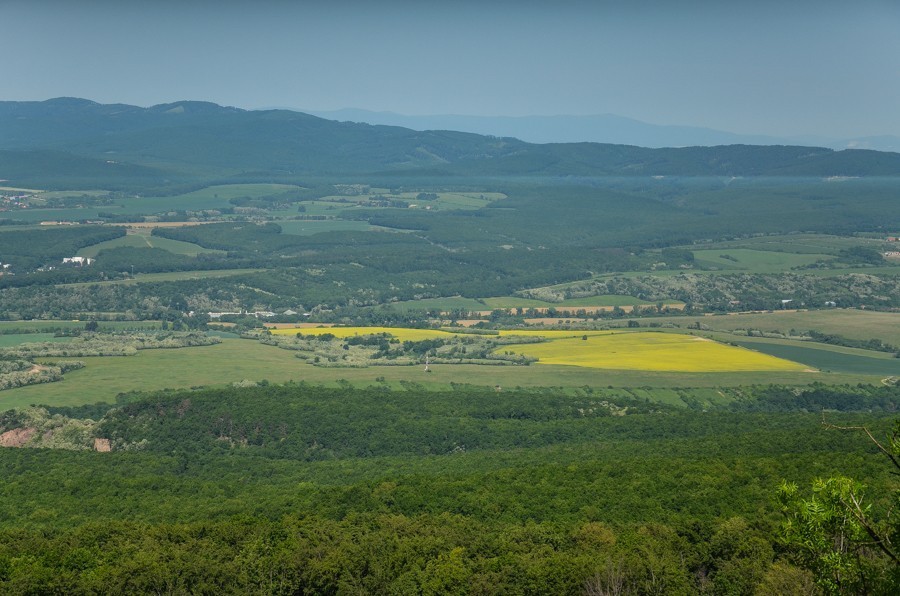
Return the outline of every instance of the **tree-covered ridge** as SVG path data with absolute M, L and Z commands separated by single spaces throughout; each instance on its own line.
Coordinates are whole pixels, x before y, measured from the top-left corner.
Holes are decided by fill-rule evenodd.
M 727 432 L 739 432 L 743 421 L 733 419 L 735 413 L 816 413 L 822 411 L 891 413 L 900 409 L 900 386 L 832 386 L 817 384 L 803 388 L 776 385 L 722 389 L 718 393 L 729 398 L 717 403 L 695 396 L 691 389 L 678 390 L 687 409 L 705 413 L 700 419 L 681 408 L 647 401 L 624 389 L 584 389 L 576 395 L 550 389 L 491 389 L 459 384 L 451 391 L 426 391 L 414 383 L 405 384 L 405 390 L 392 390 L 387 386 L 373 386 L 366 389 L 332 388 L 302 384 L 274 385 L 264 382 L 250 386 L 120 396 L 118 405 L 96 405 L 67 408 L 49 408 L 48 413 L 74 419 L 90 418 L 98 421 L 94 436 L 110 441 L 113 450 L 141 449 L 162 454 L 179 451 L 203 454 L 246 451 L 277 459 L 322 460 L 356 457 L 447 455 L 461 451 L 540 447 L 548 444 L 606 440 L 640 440 L 658 431 L 669 437 L 686 436 L 698 437 Z M 16 429 L 14 414 L 0 430 Z M 770 416 L 770 429 L 781 426 Z
M 71 172 L 71 180 L 96 178 L 109 172 L 114 177 L 131 177 L 132 183 L 142 185 L 195 178 L 213 179 L 226 176 L 291 178 L 300 175 L 332 175 L 389 172 L 452 176 L 462 175 L 677 176 L 883 176 L 900 174 L 900 155 L 859 150 L 835 152 L 824 148 L 743 145 L 658 149 L 591 143 L 551 144 L 536 145 L 509 138 L 499 138 L 449 131 L 415 131 L 403 128 L 331 121 L 288 110 L 247 111 L 200 102 L 182 102 L 145 108 L 102 104 L 69 98 L 41 102 L 0 102 L 0 149 L 19 151 L 0 154 L 0 166 L 12 170 L 18 185 L 41 178 L 41 172 L 27 165 L 29 154 L 20 150 L 52 150 L 58 153 L 43 153 L 43 159 L 64 164 L 91 158 L 99 161 L 85 164 L 85 173 Z
M 615 588 L 638 594 L 755 593 L 810 591 L 815 577 L 799 568 L 778 540 L 780 514 L 771 499 L 783 477 L 805 482 L 817 475 L 852 472 L 865 477 L 876 495 L 890 483 L 867 443 L 853 434 L 822 431 L 818 408 L 838 401 L 855 410 L 898 406 L 897 387 L 746 388 L 746 399 L 764 410 L 759 412 L 684 410 L 587 389 L 574 396 L 552 390 L 500 391 L 464 386 L 436 394 L 410 384 L 405 391 L 263 384 L 249 387 L 123 396 L 117 406 L 89 406 L 5 414 L 2 428 L 30 426 L 83 446 L 95 438 L 108 439 L 111 453 L 49 449 L 0 449 L 0 478 L 0 495 L 5 505 L 0 521 L 0 588 L 13 592 L 33 589 L 104 593 L 166 589 L 197 592 L 340 593 L 349 590 L 446 593 L 598 593 Z M 833 413 L 828 421 L 846 425 L 866 424 L 881 433 L 890 423 L 883 415 Z

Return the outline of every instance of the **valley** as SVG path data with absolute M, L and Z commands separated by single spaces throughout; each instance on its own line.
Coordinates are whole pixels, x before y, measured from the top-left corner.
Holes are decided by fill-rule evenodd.
M 631 593 L 822 593 L 830 555 L 845 564 L 847 586 L 888 594 L 896 584 L 896 565 L 857 533 L 834 555 L 830 533 L 811 551 L 789 531 L 816 481 L 857 482 L 846 490 L 865 497 L 873 533 L 893 537 L 897 525 L 888 513 L 897 489 L 890 463 L 860 428 L 893 450 L 900 389 L 900 262 L 888 256 L 898 247 L 900 158 L 894 153 L 813 148 L 732 146 L 655 149 L 593 143 L 539 145 L 451 131 L 422 131 L 333 122 L 285 110 L 244 111 L 195 101 L 141 108 L 63 99 L 46 102 L 0 102 L 0 206 L 0 590 L 12 593 L 612 593 L 616 586 Z

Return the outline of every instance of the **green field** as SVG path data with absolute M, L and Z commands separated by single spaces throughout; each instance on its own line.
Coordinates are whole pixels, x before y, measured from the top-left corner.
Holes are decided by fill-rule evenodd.
M 715 250 L 694 250 L 695 266 L 708 269 L 715 268 L 721 271 L 737 271 L 749 273 L 778 273 L 805 266 L 824 260 L 832 260 L 832 256 L 825 254 L 795 254 L 783 252 L 743 249 L 719 249 Z
M 47 333 L 51 330 L 62 329 L 84 329 L 85 321 L 51 320 L 20 320 L 18 321 L 0 321 L 0 337 L 6 333 L 18 334 Z M 131 330 L 160 329 L 160 321 L 99 321 L 101 330 L 114 330 L 118 331 Z
M 56 343 L 70 341 L 71 337 L 57 337 L 51 333 L 23 333 L 21 334 L 4 334 L 0 335 L 0 348 L 4 348 L 16 346 L 25 343 L 50 342 Z
M 900 376 L 900 360 L 887 353 L 807 342 L 761 338 L 747 338 L 731 336 L 716 336 L 717 338 L 767 354 L 805 364 L 823 371 L 857 374 L 892 376 Z
M 435 193 L 439 197 L 435 200 L 421 201 L 416 198 L 418 193 L 412 192 L 410 193 L 403 193 L 398 197 L 409 202 L 410 204 L 414 204 L 421 208 L 430 206 L 434 209 L 443 210 L 451 210 L 455 209 L 459 210 L 478 209 L 484 207 L 494 201 L 506 198 L 505 194 L 488 192 L 482 193 L 441 192 Z
M 152 235 L 152 228 L 142 228 L 131 231 L 125 236 L 83 248 L 77 252 L 77 256 L 81 256 L 94 258 L 103 250 L 123 247 L 146 248 L 159 248 L 172 253 L 190 256 L 196 256 L 200 254 L 226 254 L 225 251 L 204 248 L 196 244 L 174 240 Z

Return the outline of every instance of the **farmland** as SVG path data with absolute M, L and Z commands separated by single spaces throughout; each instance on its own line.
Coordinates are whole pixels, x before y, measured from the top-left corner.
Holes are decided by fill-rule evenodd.
M 799 371 L 808 368 L 788 361 L 784 361 L 747 350 L 733 348 L 698 336 L 666 333 L 596 331 L 534 330 L 500 330 L 498 336 L 542 338 L 547 342 L 520 347 L 509 346 L 503 349 L 539 358 L 539 363 L 581 366 L 592 368 L 680 372 Z M 459 338 L 467 335 L 432 329 L 414 329 L 375 327 L 329 327 L 297 330 L 284 328 L 269 330 L 273 335 L 291 335 L 299 332 L 305 335 L 329 335 L 339 338 L 385 333 L 401 341 L 418 341 L 439 338 Z
M 539 363 L 578 366 L 594 368 L 683 372 L 788 371 L 802 371 L 808 367 L 750 351 L 722 345 L 704 338 L 671 334 L 626 333 L 597 336 L 588 336 L 584 339 L 563 339 L 511 349 L 517 353 L 538 357 Z
M 115 123 L 82 143 L 69 139 L 47 150 L 0 151 L 0 165 L 11 186 L 57 189 L 10 201 L 0 221 L 0 376 L 0 441 L 0 486 L 0 573 L 0 592 L 495 593 L 616 593 L 603 581 L 623 570 L 622 593 L 808 593 L 817 576 L 799 565 L 798 551 L 781 541 L 781 505 L 773 504 L 782 481 L 797 482 L 802 496 L 815 477 L 853 476 L 863 482 L 879 524 L 892 497 L 891 475 L 862 434 L 822 426 L 866 427 L 881 439 L 900 410 L 900 268 L 881 257 L 894 243 L 900 163 L 893 155 L 790 147 L 696 147 L 656 150 L 595 144 L 534 146 L 514 140 L 323 121 L 278 110 L 265 111 L 262 136 L 254 134 L 255 113 L 190 102 L 151 110 L 115 107 Z M 136 137 L 122 138 L 132 112 L 144 118 Z M 95 105 L 65 98 L 67 109 L 93 112 Z M 73 255 L 97 258 L 91 265 L 62 262 Z M 192 128 L 179 128 L 196 110 L 205 114 Z M 835 169 L 860 175 L 834 183 Z M 25 127 L 40 120 L 16 119 L 8 126 Z M 221 117 L 229 134 L 216 137 Z
M 528 366 L 489 366 L 449 364 L 432 365 L 427 373 L 421 366 L 370 366 L 366 368 L 321 368 L 299 360 L 291 352 L 249 340 L 225 339 L 218 345 L 170 350 L 146 350 L 129 357 L 84 357 L 84 369 L 68 372 L 61 382 L 8 390 L 0 393 L 0 409 L 38 404 L 62 406 L 114 401 L 117 394 L 133 391 L 212 386 L 245 381 L 256 382 L 264 379 L 270 382 L 302 381 L 332 385 L 339 381 L 359 386 L 378 385 L 401 387 L 408 382 L 432 388 L 448 388 L 457 383 L 509 387 L 558 387 L 560 391 L 569 392 L 585 386 L 648 387 L 647 399 L 669 400 L 672 387 L 737 387 L 744 384 L 779 383 L 802 386 L 818 380 L 836 383 L 878 383 L 885 375 L 866 371 L 818 373 L 803 372 L 807 365 L 779 364 L 760 370 L 742 370 L 733 366 L 730 371 L 711 372 L 690 362 L 680 364 L 687 369 L 676 372 L 660 369 L 594 368 L 581 361 L 575 365 L 544 363 Z M 608 336 L 606 332 L 588 332 L 589 340 L 581 340 L 582 333 L 560 332 L 553 341 L 520 347 L 526 353 L 562 342 L 565 350 L 577 350 L 582 345 L 600 341 L 606 336 L 619 339 L 620 335 Z M 366 330 L 333 328 L 280 330 L 276 333 L 309 335 L 338 332 L 350 337 Z M 458 335 L 428 330 L 409 330 L 406 341 Z M 758 352 L 740 350 L 740 361 L 755 360 L 761 356 Z M 696 345 L 712 345 L 726 353 L 735 348 L 695 340 Z M 505 346 L 503 350 L 520 349 L 516 346 Z M 608 366 L 623 366 L 610 360 Z
M 835 257 L 827 254 L 779 252 L 750 249 L 729 249 L 715 250 L 694 250 L 695 264 L 700 267 L 707 269 L 730 271 L 745 271 L 755 273 L 777 273 L 792 269 L 808 266 L 821 261 L 826 263 Z

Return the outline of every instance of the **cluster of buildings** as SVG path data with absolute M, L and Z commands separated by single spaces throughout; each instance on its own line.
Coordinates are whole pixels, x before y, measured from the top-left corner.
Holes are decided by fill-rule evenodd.
M 22 209 L 27 209 L 29 205 L 28 205 L 27 200 L 32 196 L 27 194 L 18 194 L 14 195 L 6 194 L 0 194 L 0 211 L 6 211 Z
M 63 258 L 63 264 L 71 264 L 79 266 L 91 265 L 95 259 L 87 257 L 75 256 L 73 257 Z
M 285 316 L 295 316 L 299 314 L 299 312 L 289 309 L 281 313 L 277 313 L 269 311 L 243 311 L 245 310 L 234 312 L 209 312 L 207 313 L 210 319 L 220 319 L 225 316 L 253 316 L 257 318 L 269 318 L 282 315 Z M 303 316 L 311 316 L 311 313 L 305 312 Z M 189 317 L 193 315 L 193 313 L 189 313 Z

